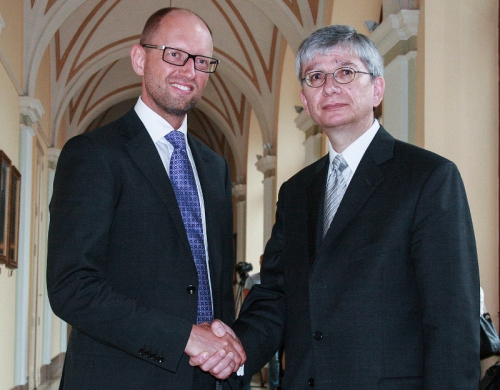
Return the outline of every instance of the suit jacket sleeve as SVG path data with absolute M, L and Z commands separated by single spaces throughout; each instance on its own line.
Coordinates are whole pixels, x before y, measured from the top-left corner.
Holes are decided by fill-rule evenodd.
M 109 236 L 115 223 L 115 209 L 120 201 L 120 188 L 123 179 L 105 157 L 109 150 L 104 150 L 86 135 L 70 139 L 61 152 L 55 177 L 53 195 L 50 206 L 50 222 L 48 246 L 47 283 L 51 307 L 56 314 L 75 328 L 103 344 L 114 347 L 168 370 L 176 371 L 191 330 L 192 322 L 174 314 L 148 306 L 147 298 L 133 297 L 120 293 L 108 283 L 106 272 L 109 266 L 108 255 L 111 245 L 124 248 L 138 244 L 126 237 L 120 242 Z M 124 260 L 119 272 L 125 284 L 129 283 L 141 273 L 140 267 L 133 267 Z M 162 362 L 140 355 L 139 350 L 159 351 L 164 359 Z M 138 192 L 137 202 L 147 202 Z M 145 258 L 151 255 L 147 248 L 143 248 Z M 146 229 L 148 222 L 142 222 Z M 132 208 L 130 218 L 134 218 Z
M 415 268 L 419 298 L 421 306 L 424 349 L 424 389 L 446 388 L 469 389 L 477 387 L 479 370 L 479 274 L 475 240 L 469 208 L 464 187 L 458 170 L 454 164 L 448 161 L 437 166 L 429 176 L 421 191 L 414 215 L 410 256 Z
M 262 368 L 278 350 L 283 342 L 286 318 L 283 271 L 283 265 L 280 261 L 284 243 L 283 229 L 282 196 L 286 187 L 285 182 L 280 190 L 279 200 L 277 204 L 276 221 L 273 227 L 271 237 L 267 243 L 261 268 L 261 284 L 253 285 L 243 304 L 240 314 L 233 328 L 235 332 L 240 339 L 247 354 L 247 360 L 245 364 L 245 383 L 249 382 L 254 374 Z

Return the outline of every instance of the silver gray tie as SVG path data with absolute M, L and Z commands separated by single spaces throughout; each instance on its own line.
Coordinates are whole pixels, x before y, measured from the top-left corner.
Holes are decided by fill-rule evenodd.
M 328 230 L 345 192 L 347 186 L 342 173 L 348 166 L 341 154 L 337 154 L 332 163 L 333 168 L 329 176 L 327 184 L 327 188 L 325 196 L 323 230 L 323 236 L 325 236 Z

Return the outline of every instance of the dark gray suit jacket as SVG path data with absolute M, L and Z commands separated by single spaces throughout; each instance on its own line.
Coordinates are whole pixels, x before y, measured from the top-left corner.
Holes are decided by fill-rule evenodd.
M 479 378 L 479 288 L 478 266 L 473 229 L 464 187 L 456 166 L 451 162 L 433 153 L 396 140 L 381 128 L 367 149 L 352 179 L 326 236 L 321 240 L 322 209 L 328 162 L 328 155 L 307 167 L 282 185 L 278 199 L 276 219 L 271 238 L 266 246 L 261 274 L 262 284 L 251 289 L 234 329 L 242 341 L 248 357 L 245 367 L 246 379 L 266 362 L 280 344 L 284 341 L 286 367 L 283 389 L 303 389 L 311 387 L 327 390 L 424 389 L 476 389 Z
M 47 281 L 50 303 L 55 313 L 73 326 L 66 357 L 61 388 L 73 390 L 106 389 L 192 389 L 195 378 L 195 387 L 203 390 L 215 388 L 214 378 L 190 366 L 184 350 L 197 314 L 197 273 L 174 192 L 155 145 L 135 112 L 132 110 L 123 117 L 103 128 L 71 138 L 64 147 L 59 158 L 50 210 Z M 229 323 L 234 322 L 234 303 L 232 277 L 234 267 L 232 229 L 233 223 L 230 176 L 226 161 L 194 138 L 188 137 L 202 188 L 206 215 L 210 274 L 213 297 L 214 317 Z

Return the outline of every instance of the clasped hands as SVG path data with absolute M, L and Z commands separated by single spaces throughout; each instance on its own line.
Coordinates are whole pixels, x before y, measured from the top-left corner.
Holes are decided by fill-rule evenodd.
M 231 328 L 219 320 L 214 320 L 211 325 L 205 323 L 193 325 L 189 339 L 185 349 L 185 353 L 190 356 L 189 362 L 191 366 L 198 366 L 204 371 L 208 372 L 218 379 L 225 379 L 238 370 L 241 365 L 246 361 L 246 354 L 239 340 Z

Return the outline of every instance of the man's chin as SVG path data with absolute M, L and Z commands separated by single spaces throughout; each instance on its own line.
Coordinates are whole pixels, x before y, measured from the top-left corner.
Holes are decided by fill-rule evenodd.
M 190 110 L 195 107 L 197 101 L 190 101 L 189 104 L 175 107 L 169 106 L 168 107 L 164 106 L 163 109 L 167 114 L 178 117 L 184 117 L 187 113 Z
M 187 109 L 184 109 L 166 108 L 163 110 L 169 115 L 181 118 L 185 116 L 191 107 Z

